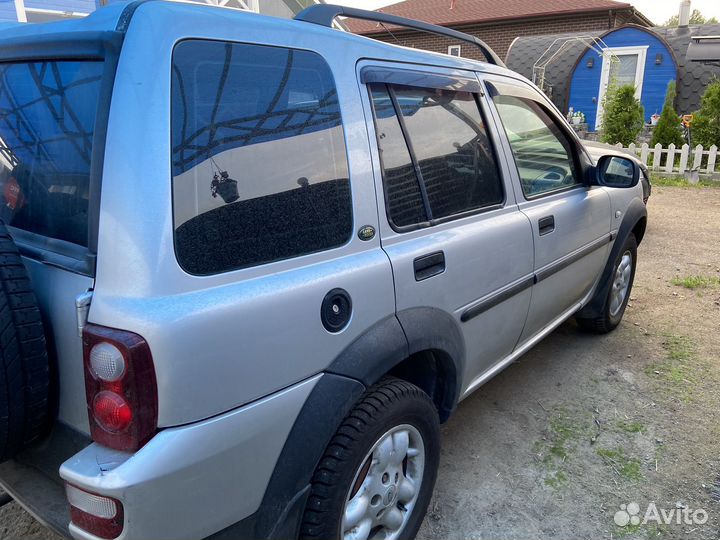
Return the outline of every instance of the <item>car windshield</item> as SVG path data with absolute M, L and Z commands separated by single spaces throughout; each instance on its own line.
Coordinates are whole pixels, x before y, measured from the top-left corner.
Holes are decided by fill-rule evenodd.
M 101 61 L 40 61 L 36 62 L 0 64 L 0 191 L 2 198 L 0 217 L 6 224 L 48 237 L 87 246 L 89 185 L 92 145 L 103 65 Z

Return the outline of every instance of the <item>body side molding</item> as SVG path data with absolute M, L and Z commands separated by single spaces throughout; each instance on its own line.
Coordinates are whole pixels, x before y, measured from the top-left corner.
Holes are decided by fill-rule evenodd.
M 461 316 L 461 321 L 466 322 L 478 316 L 501 303 L 522 292 L 526 289 L 558 272 L 607 244 L 613 240 L 614 235 L 610 233 L 545 266 L 534 273 L 512 283 L 487 296 L 465 310 Z
M 534 285 L 536 279 L 534 274 L 530 274 L 487 296 L 465 310 L 461 316 L 461 321 L 466 322 L 476 317 Z

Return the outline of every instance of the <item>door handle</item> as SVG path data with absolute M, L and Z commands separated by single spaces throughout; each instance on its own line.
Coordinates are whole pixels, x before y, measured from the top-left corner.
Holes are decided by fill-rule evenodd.
M 413 262 L 414 273 L 416 281 L 421 281 L 442 273 L 445 271 L 445 258 L 443 250 L 416 258 Z
M 539 235 L 542 236 L 550 233 L 554 231 L 555 227 L 555 222 L 554 217 L 553 215 L 547 216 L 539 219 L 538 223 L 539 229 Z

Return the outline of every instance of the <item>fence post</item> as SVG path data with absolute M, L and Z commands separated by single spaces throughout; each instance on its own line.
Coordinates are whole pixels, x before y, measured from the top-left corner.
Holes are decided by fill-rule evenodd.
M 710 173 L 714 173 L 715 166 L 717 153 L 718 149 L 716 145 L 712 145 L 709 149 L 708 153 L 707 172 Z
M 660 166 L 661 157 L 662 151 L 662 147 L 660 143 L 657 143 L 654 148 L 653 154 L 652 167 L 653 170 L 659 170 Z
M 643 143 L 641 147 L 640 159 L 643 164 L 646 165 L 648 164 L 648 159 L 649 147 L 647 143 Z
M 703 146 L 699 144 L 699 145 L 696 146 L 694 154 L 693 165 L 693 170 L 700 170 L 702 160 L 703 152 Z
M 679 168 L 679 173 L 682 174 L 687 170 L 687 166 L 689 157 L 689 150 L 690 148 L 688 144 L 684 144 L 682 147 L 681 152 Z
M 634 156 L 637 156 L 636 147 L 635 143 L 633 142 L 632 142 L 628 145 L 628 149 L 630 153 Z
M 669 173 L 673 173 L 675 154 L 675 146 L 673 142 L 668 146 L 667 155 L 667 159 L 665 168 L 665 172 Z

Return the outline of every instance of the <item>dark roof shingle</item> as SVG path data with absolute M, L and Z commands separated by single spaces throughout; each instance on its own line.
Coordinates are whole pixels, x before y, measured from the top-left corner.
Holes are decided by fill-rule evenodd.
M 612 0 L 454 0 L 406 0 L 377 10 L 381 12 L 419 20 L 443 26 L 468 24 L 556 15 L 571 13 L 578 13 L 624 9 L 632 9 L 631 4 Z M 374 22 L 353 19 L 345 22 L 352 33 L 367 34 L 383 31 L 381 26 Z
M 673 50 L 678 66 L 677 96 L 676 105 L 678 114 L 687 114 L 692 113 L 700 107 L 701 97 L 708 85 L 716 78 L 720 77 L 720 67 L 711 63 L 693 62 L 687 60 L 687 50 L 693 36 L 703 36 L 720 35 L 720 23 L 677 28 L 659 27 L 651 29 L 657 34 L 664 38 Z

